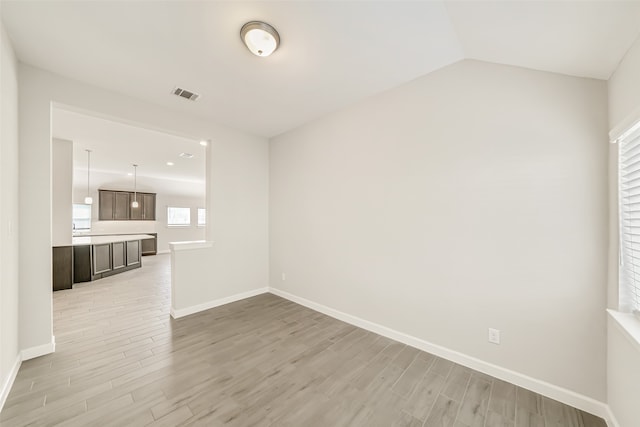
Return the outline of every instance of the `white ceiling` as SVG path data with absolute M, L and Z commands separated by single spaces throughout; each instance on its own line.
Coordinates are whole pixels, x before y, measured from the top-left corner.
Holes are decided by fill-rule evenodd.
M 73 141 L 74 187 L 86 188 L 87 158 L 86 149 L 92 150 L 91 159 L 92 187 L 115 189 L 132 189 L 134 184 L 133 171 L 133 164 L 139 165 L 137 171 L 138 189 L 189 196 L 204 197 L 205 179 L 205 148 L 197 141 L 91 116 L 54 108 L 52 112 L 52 137 Z M 193 154 L 193 158 L 180 157 L 181 152 Z M 166 162 L 173 162 L 174 166 L 168 166 Z
M 21 61 L 63 75 L 212 120 L 250 133 L 271 137 L 364 98 L 399 85 L 466 57 L 566 74 L 607 79 L 639 33 L 640 2 L 596 1 L 375 1 L 225 2 L 201 1 L 145 2 L 134 1 L 46 2 L 2 0 L 3 20 Z M 263 20 L 278 28 L 283 44 L 270 58 L 259 58 L 249 53 L 239 38 L 240 27 L 249 20 Z M 201 93 L 201 99 L 193 103 L 170 94 L 175 85 Z
M 576 76 L 608 79 L 640 32 L 640 1 L 606 1 L 493 1 L 447 2 L 447 9 L 464 52 L 465 57 Z

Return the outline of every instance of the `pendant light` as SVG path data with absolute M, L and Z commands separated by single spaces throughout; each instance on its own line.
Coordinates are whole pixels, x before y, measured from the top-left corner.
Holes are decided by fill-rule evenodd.
M 133 208 L 138 208 L 139 204 L 137 200 L 137 169 L 138 165 L 137 164 L 133 164 L 134 170 L 134 199 L 130 206 Z
M 86 150 L 88 158 L 87 165 L 87 194 L 84 200 L 84 204 L 91 205 L 93 201 L 91 196 L 90 189 L 90 160 L 91 150 L 87 149 Z

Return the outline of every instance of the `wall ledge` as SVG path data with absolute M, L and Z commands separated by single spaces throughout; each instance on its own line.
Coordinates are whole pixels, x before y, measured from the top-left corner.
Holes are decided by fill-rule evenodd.
M 612 319 L 615 320 L 615 324 L 623 333 L 630 342 L 635 346 L 638 351 L 640 351 L 640 318 L 633 314 L 621 312 L 616 310 L 607 309 L 607 312 Z
M 174 252 L 192 250 L 208 248 L 212 247 L 214 243 L 213 241 L 207 241 L 201 240 L 199 241 L 172 242 L 169 243 L 170 252 Z

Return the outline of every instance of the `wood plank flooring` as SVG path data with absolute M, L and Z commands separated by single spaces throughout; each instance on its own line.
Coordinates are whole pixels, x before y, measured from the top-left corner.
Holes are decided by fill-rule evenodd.
M 293 426 L 297 427 L 344 426 L 561 427 L 605 427 L 603 420 L 513 385 L 342 322 L 268 293 L 177 320 L 169 318 L 170 262 L 168 254 L 143 258 L 144 268 L 54 293 L 54 330 L 57 342 L 57 353 L 24 362 L 0 417 L 2 427 L 35 425 L 90 426 Z

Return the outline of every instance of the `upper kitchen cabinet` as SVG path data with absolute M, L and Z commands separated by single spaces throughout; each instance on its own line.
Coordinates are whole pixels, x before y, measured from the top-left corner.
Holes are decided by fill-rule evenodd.
M 113 220 L 126 220 L 130 219 L 129 207 L 130 205 L 130 197 L 129 193 L 125 192 L 115 192 L 115 200 L 113 214 Z
M 130 219 L 129 208 L 130 200 L 130 196 L 128 192 L 111 191 L 105 190 L 99 190 L 99 220 L 126 220 Z
M 152 193 L 137 193 L 138 208 L 131 207 L 131 203 L 134 198 L 134 193 L 130 192 L 106 190 L 99 190 L 99 220 L 156 220 L 155 213 L 156 195 Z
M 147 220 L 156 220 L 156 195 L 151 193 L 142 193 L 143 198 L 142 199 L 143 215 L 142 219 Z
M 130 220 L 155 220 L 155 215 L 156 195 L 151 193 L 140 193 L 138 192 L 136 197 L 139 206 L 137 208 L 131 207 L 130 210 Z M 131 195 L 131 200 L 133 200 L 134 195 Z
M 99 190 L 99 220 L 114 220 L 115 192 L 111 191 L 107 191 Z

